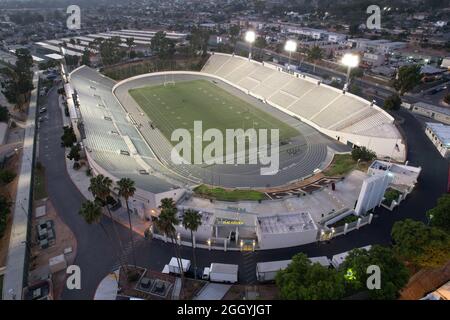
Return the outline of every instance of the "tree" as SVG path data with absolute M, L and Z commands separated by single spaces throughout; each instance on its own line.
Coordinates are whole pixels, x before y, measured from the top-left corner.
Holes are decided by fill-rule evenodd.
M 121 38 L 116 36 L 106 39 L 96 38 L 102 62 L 105 65 L 109 65 L 117 63 L 121 61 L 124 56 L 124 52 L 122 50 L 120 46 L 122 42 Z
M 79 161 L 81 157 L 80 155 L 81 147 L 79 143 L 76 144 L 71 146 L 71 148 L 69 154 L 68 153 L 67 158 L 76 162 L 78 162 Z
M 438 199 L 437 206 L 427 211 L 427 215 L 430 222 L 430 225 L 438 228 L 450 234 L 450 194 L 446 193 Z
M 207 30 L 201 28 L 195 27 L 194 26 L 191 30 L 190 45 L 190 54 L 193 55 L 199 50 L 202 52 L 202 56 L 205 56 L 207 53 L 208 39 L 209 41 L 210 32 Z
M 8 122 L 9 120 L 10 115 L 9 112 L 8 108 L 3 106 L 0 106 L 0 122 Z
M 398 91 L 401 96 L 406 92 L 412 89 L 419 84 L 421 80 L 421 76 L 420 72 L 421 68 L 420 65 L 406 65 L 408 66 L 403 66 L 399 68 L 396 79 L 393 82 L 393 87 Z
M 394 242 L 394 251 L 403 260 L 419 267 L 439 267 L 450 260 L 450 236 L 443 231 L 437 228 L 427 226 L 420 221 L 416 221 L 409 219 L 401 221 L 397 221 L 392 228 L 391 235 Z
M 323 55 L 323 50 L 319 47 L 317 46 L 313 46 L 307 53 L 308 59 L 312 61 L 314 65 L 313 68 L 313 72 L 315 72 L 316 65 L 318 61 L 322 59 Z
M 152 39 L 150 47 L 153 53 L 157 55 L 160 59 L 164 60 L 172 58 L 175 52 L 175 46 L 174 42 L 170 39 L 167 38 L 165 32 L 161 31 L 158 31 L 154 36 Z
M 443 99 L 445 103 L 450 104 L 450 93 L 449 93 L 445 95 Z
M 6 196 L 2 195 L 0 195 L 0 239 L 2 238 L 6 229 L 8 218 L 11 212 L 11 207 L 12 203 L 11 202 Z
M 380 289 L 368 290 L 369 297 L 372 299 L 392 300 L 397 298 L 399 290 L 403 288 L 409 279 L 409 272 L 402 262 L 398 260 L 391 248 L 383 247 L 375 244 L 370 250 L 359 249 L 355 249 L 351 251 L 340 268 L 345 274 L 350 273 L 352 278 L 345 277 L 349 290 L 358 292 L 367 290 L 367 279 L 371 274 L 367 272 L 369 266 L 374 265 L 380 267 L 381 277 L 381 285 Z
M 90 66 L 90 50 L 87 48 L 85 48 L 83 52 L 83 54 L 81 58 L 81 64 L 83 65 Z
M 229 31 L 231 38 L 231 42 L 235 44 L 238 38 L 240 33 L 240 29 L 239 25 L 232 25 L 229 30 Z
M 177 217 L 177 209 L 174 202 L 172 198 L 165 198 L 161 200 L 160 209 L 162 209 L 158 218 L 155 222 L 157 229 L 164 234 L 169 237 L 172 243 L 180 272 L 183 285 L 184 279 L 184 272 L 182 264 L 181 257 L 179 250 L 179 247 L 176 241 L 176 230 L 175 226 L 179 225 L 179 221 Z
M 64 126 L 63 129 L 63 134 L 61 137 L 62 143 L 64 146 L 65 147 L 71 147 L 77 140 L 77 139 L 72 127 L 70 126 Z
M 16 175 L 16 173 L 10 170 L 6 169 L 2 169 L 1 171 L 0 169 L 0 181 L 5 184 L 7 184 L 11 182 L 15 179 Z
M 90 185 L 88 189 L 92 194 L 96 198 L 94 199 L 104 207 L 106 207 L 107 211 L 112 223 L 115 234 L 119 243 L 119 246 L 123 255 L 123 245 L 118 232 L 114 218 L 110 209 L 108 203 L 110 196 L 112 183 L 111 179 L 100 174 L 90 179 Z
M 308 52 L 308 57 L 311 61 L 315 62 L 321 59 L 322 59 L 323 55 L 323 51 L 320 47 L 316 46 L 313 46 Z
M 364 147 L 357 147 L 353 149 L 351 153 L 353 160 L 358 161 L 358 160 L 363 161 L 371 161 L 376 158 L 376 153 L 370 150 L 363 146 Z
M 28 93 L 33 89 L 32 76 L 33 74 L 31 70 L 33 63 L 32 57 L 28 49 L 21 48 L 14 51 L 17 59 L 14 67 L 6 67 L 1 70 L 6 79 L 3 84 L 3 92 L 9 103 L 16 104 L 21 110 L 27 99 Z
M 113 243 L 112 237 L 111 236 L 102 222 L 102 209 L 99 204 L 94 201 L 86 200 L 82 205 L 79 211 L 79 213 L 83 218 L 89 225 L 94 224 L 98 224 L 101 228 L 107 237 L 113 247 L 116 248 Z M 116 258 L 117 258 L 123 270 L 127 270 L 124 266 L 120 252 L 113 250 L 116 254 Z
M 129 50 L 129 60 L 131 57 L 131 51 L 135 43 L 135 41 L 133 37 L 131 37 L 126 39 L 126 45 L 128 46 Z
M 394 94 L 390 96 L 384 101 L 384 108 L 387 110 L 399 110 L 401 106 L 402 102 L 402 101 L 399 95 L 398 94 Z
M 129 205 L 128 201 L 130 197 L 133 197 L 136 190 L 134 181 L 128 178 L 122 178 L 117 182 L 118 188 L 117 188 L 119 196 L 120 197 L 124 198 L 126 205 L 127 212 L 129 224 L 129 229 L 130 241 L 132 246 L 132 250 L 134 267 L 136 268 L 136 254 L 134 246 L 132 225 L 130 212 Z
M 330 300 L 341 299 L 345 294 L 344 280 L 337 271 L 324 267 L 317 263 L 312 264 L 304 253 L 300 253 L 295 255 L 287 268 L 278 272 L 276 276 L 276 283 L 282 299 L 297 300 L 315 300 L 326 299 Z
M 184 228 L 188 230 L 190 230 L 191 235 L 192 249 L 193 253 L 194 269 L 195 270 L 194 275 L 195 280 L 197 277 L 197 267 L 195 250 L 194 239 L 194 232 L 196 232 L 201 225 L 202 223 L 201 216 L 198 211 L 192 210 L 193 209 L 188 209 L 184 214 L 184 216 L 182 222 Z

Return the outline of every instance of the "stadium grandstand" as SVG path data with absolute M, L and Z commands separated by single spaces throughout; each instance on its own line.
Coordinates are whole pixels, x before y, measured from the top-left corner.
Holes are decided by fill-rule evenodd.
M 323 84 L 316 80 L 297 73 L 291 74 L 283 72 L 282 67 L 271 63 L 261 63 L 234 55 L 215 53 L 209 59 L 201 71 L 204 73 L 219 76 L 242 90 L 291 115 L 298 118 L 328 136 L 352 147 L 359 146 L 364 146 L 376 152 L 379 158 L 390 158 L 400 161 L 406 161 L 406 149 L 401 135 L 394 123 L 394 118 L 377 106 L 359 97 Z
M 114 182 L 123 177 L 134 179 L 138 188 L 132 206 L 133 210 L 142 217 L 149 216 L 149 212 L 156 209 L 161 198 L 168 197 L 180 199 L 186 191 L 202 183 L 231 188 L 251 188 L 263 190 L 269 188 L 289 185 L 309 177 L 327 168 L 336 153 L 349 152 L 353 146 L 365 146 L 374 151 L 382 158 L 388 157 L 401 161 L 405 159 L 405 146 L 391 116 L 379 108 L 358 97 L 319 83 L 315 80 L 298 75 L 283 72 L 281 66 L 267 63 L 260 63 L 241 57 L 216 53 L 211 56 L 201 72 L 176 71 L 145 74 L 117 82 L 86 66 L 79 67 L 69 75 L 70 86 L 65 86 L 69 101 L 73 96 L 75 110 L 71 110 L 71 119 L 78 132 L 93 173 L 109 176 Z M 172 145 L 163 129 L 157 126 L 148 109 L 154 108 L 165 117 L 164 121 L 172 125 L 181 119 L 163 95 L 145 97 L 151 107 L 139 103 L 130 93 L 138 89 L 146 91 L 170 83 L 174 88 L 181 82 L 195 86 L 203 82 L 231 95 L 255 111 L 247 111 L 249 115 L 264 114 L 270 119 L 283 122 L 297 133 L 279 148 L 279 171 L 273 175 L 260 175 L 260 164 L 229 165 L 225 164 L 174 164 L 171 160 Z M 225 101 L 220 101 L 221 96 L 210 95 L 201 99 L 209 100 L 212 108 L 220 108 Z M 194 102 L 182 108 L 191 108 L 198 105 Z M 203 88 L 195 88 L 200 97 Z
M 179 181 L 172 182 L 173 175 L 168 173 L 163 179 L 160 175 L 168 170 L 158 164 L 149 146 L 142 140 L 139 132 L 129 121 L 125 112 L 112 94 L 114 81 L 89 68 L 83 66 L 70 74 L 70 83 L 74 90 L 80 115 L 83 118 L 75 123 L 81 123 L 81 138 L 93 175 L 102 174 L 109 177 L 114 181 L 124 177 L 130 178 L 135 181 L 137 189 L 134 200 L 130 202 L 131 209 L 141 217 L 148 216 L 152 210 L 156 210 L 162 198 L 169 197 L 179 199 L 185 191 L 179 187 L 188 181 Z M 73 122 L 75 117 L 70 117 Z

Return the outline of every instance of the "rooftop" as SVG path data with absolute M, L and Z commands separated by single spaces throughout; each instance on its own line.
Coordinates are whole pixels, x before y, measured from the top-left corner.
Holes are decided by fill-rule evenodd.
M 439 123 L 426 123 L 427 127 L 431 129 L 433 133 L 437 136 L 441 143 L 447 146 L 448 147 L 450 147 L 450 126 Z
M 259 217 L 258 222 L 262 233 L 268 233 L 275 234 L 297 232 L 304 232 L 302 231 L 317 229 L 317 228 L 312 219 L 310 214 L 303 212 L 301 213 L 285 215 L 277 215 L 265 217 Z

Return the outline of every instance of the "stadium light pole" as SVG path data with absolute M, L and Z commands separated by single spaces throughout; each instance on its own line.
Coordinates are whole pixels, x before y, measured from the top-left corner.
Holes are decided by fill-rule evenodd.
M 296 52 L 297 48 L 297 43 L 293 40 L 287 40 L 284 47 L 284 50 L 289 52 L 288 66 L 288 70 L 290 70 L 290 66 L 291 56 L 292 52 Z
M 252 55 L 252 44 L 255 42 L 256 38 L 256 33 L 254 31 L 250 30 L 246 32 L 245 37 L 245 41 L 249 43 L 249 59 L 251 59 Z
M 349 86 L 350 80 L 350 75 L 351 69 L 357 67 L 359 64 L 359 56 L 354 54 L 349 53 L 345 53 L 341 61 L 342 64 L 346 66 L 347 66 L 347 79 L 344 90 L 348 91 L 347 90 Z

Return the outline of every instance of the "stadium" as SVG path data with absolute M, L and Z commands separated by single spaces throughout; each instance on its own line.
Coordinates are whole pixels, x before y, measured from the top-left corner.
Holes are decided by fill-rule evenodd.
M 266 62 L 262 63 L 234 55 L 214 53 L 200 72 L 176 71 L 145 74 L 117 82 L 86 66 L 76 69 L 69 75 L 70 83 L 68 104 L 72 122 L 79 131 L 89 164 L 95 174 L 110 176 L 114 181 L 124 177 L 132 178 L 138 187 L 133 208 L 141 217 L 157 207 L 161 198 L 168 197 L 179 199 L 185 192 L 200 184 L 233 188 L 250 188 L 264 191 L 269 188 L 286 186 L 305 179 L 327 168 L 336 153 L 348 152 L 354 147 L 364 146 L 376 152 L 378 157 L 404 161 L 406 156 L 405 145 L 392 117 L 380 108 L 359 97 L 323 84 L 319 81 L 296 73 L 287 73 L 283 66 Z M 221 164 L 174 164 L 171 160 L 172 143 L 169 138 L 174 129 L 183 128 L 193 132 L 193 121 L 201 120 L 205 128 L 217 128 L 222 131 L 228 128 L 276 128 L 280 131 L 279 170 L 275 175 L 260 175 L 260 164 L 241 164 L 237 165 Z M 233 154 L 237 158 L 245 155 Z

